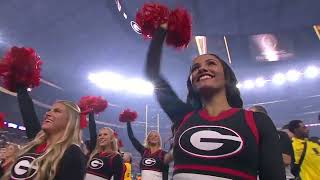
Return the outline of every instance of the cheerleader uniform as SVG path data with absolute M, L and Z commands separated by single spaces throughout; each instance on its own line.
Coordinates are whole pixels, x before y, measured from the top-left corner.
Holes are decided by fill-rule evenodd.
M 54 179 L 56 180 L 77 179 L 83 179 L 84 177 L 85 158 L 79 146 L 75 145 L 70 145 L 72 146 L 68 147 L 59 163 L 59 167 Z M 20 180 L 18 179 L 30 180 L 34 179 L 38 172 L 39 168 L 35 166 L 32 166 L 33 161 L 40 157 L 45 151 L 46 145 L 42 144 L 32 149 L 28 152 L 17 158 L 17 159 L 11 170 L 11 175 L 10 179 L 13 180 Z
M 160 149 L 152 154 L 149 148 L 145 148 L 134 136 L 131 125 L 128 121 L 127 125 L 127 129 L 129 138 L 136 150 L 140 153 L 142 158 L 140 162 L 140 163 L 141 174 L 142 180 L 168 180 L 168 173 L 169 167 L 168 165 L 164 163 L 164 157 L 167 152 Z
M 113 177 L 113 180 L 123 180 L 124 178 L 124 166 L 122 158 L 120 154 L 115 152 L 110 153 L 102 152 L 104 153 L 99 153 L 95 154 L 88 164 L 88 166 L 86 172 L 86 176 L 85 180 L 109 180 Z
M 57 172 L 54 178 L 55 180 L 76 179 L 83 179 L 85 174 L 85 157 L 78 145 L 72 144 L 67 148 L 62 157 L 59 163 L 58 167 Z M 14 180 L 23 179 L 29 180 L 34 179 L 39 169 L 40 168 L 31 165 L 34 161 L 44 153 L 46 149 L 46 144 L 41 144 L 34 148 L 33 148 L 28 152 L 18 157 L 11 170 L 11 175 L 10 179 Z M 27 135 L 28 139 L 32 140 L 37 134 L 41 129 L 40 123 L 37 118 L 32 100 L 27 92 L 26 88 L 17 88 L 17 94 L 19 105 Z
M 124 178 L 124 167 L 123 160 L 120 154 L 116 152 L 109 153 L 105 152 L 95 154 L 92 158 L 93 159 L 89 159 L 88 166 L 86 170 L 86 175 L 85 180 L 123 180 Z M 94 113 L 90 111 L 89 116 L 89 130 L 90 138 L 89 145 L 87 146 L 89 151 L 88 156 L 92 153 L 96 146 L 97 141 L 96 122 L 95 124 Z
M 3 159 L 2 161 L 1 159 L 0 166 L 0 178 L 3 176 L 6 171 L 6 169 L 7 171 L 13 162 L 7 163 L 5 166 L 4 162 L 5 164 L 5 159 Z
M 156 93 L 157 99 L 160 105 L 172 121 L 178 127 L 175 134 L 174 153 L 174 180 L 192 180 L 196 179 L 207 180 L 215 179 L 219 180 L 238 179 L 256 179 L 259 171 L 259 178 L 262 180 L 285 180 L 284 171 L 277 132 L 270 118 L 266 115 L 259 113 L 255 113 L 241 109 L 232 108 L 215 116 L 210 116 L 206 110 L 196 110 L 192 106 L 181 101 L 164 78 L 160 74 L 160 60 L 162 48 L 162 44 L 165 38 L 166 31 L 160 28 L 154 35 L 147 54 L 146 71 L 148 78 L 151 79 L 157 88 Z

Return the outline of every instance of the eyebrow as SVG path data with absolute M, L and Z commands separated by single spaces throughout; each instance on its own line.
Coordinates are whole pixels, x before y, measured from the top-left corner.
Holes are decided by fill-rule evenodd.
M 210 58 L 206 60 L 207 61 L 205 62 L 210 61 L 212 60 L 217 61 L 217 59 L 214 59 Z
M 196 64 L 192 64 L 190 69 L 191 71 L 194 67 L 199 66 L 199 63 L 194 63 Z

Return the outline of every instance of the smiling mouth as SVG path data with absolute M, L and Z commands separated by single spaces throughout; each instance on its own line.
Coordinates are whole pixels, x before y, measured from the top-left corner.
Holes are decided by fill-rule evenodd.
M 215 75 L 213 75 L 206 73 L 207 74 L 203 74 L 199 76 L 197 80 L 198 82 L 202 80 L 212 79 L 215 78 Z
M 107 141 L 105 140 L 99 140 L 99 143 L 103 143 Z
M 53 121 L 49 119 L 45 119 L 44 122 L 45 123 L 53 123 Z

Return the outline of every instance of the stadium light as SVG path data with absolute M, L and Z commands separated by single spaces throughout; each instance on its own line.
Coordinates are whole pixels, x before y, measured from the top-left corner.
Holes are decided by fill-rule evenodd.
M 308 66 L 304 72 L 304 75 L 308 78 L 313 78 L 317 77 L 319 73 L 319 69 L 315 66 L 309 66 L 309 68 Z
M 13 123 L 9 123 L 7 124 L 9 128 L 11 127 L 12 128 L 16 128 L 14 129 L 18 128 L 18 125 Z
M 284 84 L 286 80 L 286 76 L 285 75 L 281 73 L 278 73 L 274 75 L 272 79 L 272 82 L 275 84 L 280 85 Z
M 150 82 L 137 78 L 127 78 L 119 74 L 112 72 L 99 72 L 97 73 L 90 73 L 88 77 L 88 79 L 99 87 L 103 89 L 105 89 L 120 92 L 118 91 L 144 95 L 149 95 L 153 94 L 154 88 L 153 84 Z
M 293 82 L 299 80 L 300 76 L 301 76 L 301 72 L 300 72 L 296 70 L 289 70 L 286 75 L 287 80 Z
M 257 87 L 261 87 L 265 86 L 266 82 L 266 80 L 262 77 L 258 77 L 255 81 L 255 83 Z
M 251 80 L 246 80 L 245 82 L 244 80 L 243 87 L 246 89 L 250 89 L 254 88 L 255 85 L 253 81 Z

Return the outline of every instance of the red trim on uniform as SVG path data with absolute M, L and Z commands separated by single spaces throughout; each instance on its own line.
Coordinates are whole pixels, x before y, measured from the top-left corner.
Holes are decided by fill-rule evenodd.
M 35 153 L 39 154 L 43 153 L 46 149 L 47 147 L 47 143 L 43 143 L 43 144 L 38 145 L 35 150 Z
M 108 157 L 115 154 L 115 155 L 118 153 L 110 152 L 100 152 L 99 155 L 99 157 Z
M 152 153 L 151 152 L 150 148 L 146 148 L 144 154 L 142 155 L 146 156 L 147 155 L 153 157 L 157 157 L 160 155 L 158 154 L 162 155 L 160 154 L 162 151 L 162 149 L 158 149 L 158 150 Z
M 217 116 L 213 116 L 209 115 L 207 110 L 205 109 L 203 109 L 200 111 L 199 112 L 200 117 L 206 120 L 211 121 L 217 121 L 225 119 L 233 115 L 238 112 L 239 112 L 240 109 L 238 108 L 232 108 L 225 111 L 223 111 Z
M 123 180 L 125 177 L 126 169 L 127 169 L 124 162 L 123 161 L 123 166 L 122 173 L 120 179 Z
M 110 167 L 113 167 L 113 160 L 117 154 L 115 153 L 116 154 L 111 154 L 111 157 L 109 159 L 109 163 Z
M 258 176 L 253 176 L 248 174 L 244 172 L 233 169 L 218 167 L 214 166 L 210 166 L 194 165 L 175 165 L 174 168 L 174 170 L 194 170 L 207 171 L 212 172 L 223 173 L 229 175 L 240 177 L 247 180 L 256 180 L 256 177 Z
M 143 155 L 142 154 L 143 158 L 146 154 L 148 150 L 148 148 L 144 148 Z
M 100 152 L 99 155 L 99 157 L 104 157 L 108 155 L 112 155 L 110 153 L 106 152 Z
M 12 161 L 10 162 L 5 164 L 1 163 L 1 166 L 4 171 L 8 170 L 13 163 Z M 5 161 L 5 160 L 4 159 L 4 161 Z
M 178 127 L 176 131 L 179 129 L 180 129 L 181 126 L 188 120 L 189 120 L 189 118 L 193 115 L 194 111 L 193 111 L 191 112 L 190 112 L 184 116 L 183 120 L 181 122 Z
M 245 115 L 245 119 L 247 124 L 251 130 L 255 138 L 257 144 L 259 144 L 260 140 L 259 136 L 259 132 L 256 125 L 256 122 L 253 115 L 253 111 L 248 111 L 246 110 L 244 111 Z

